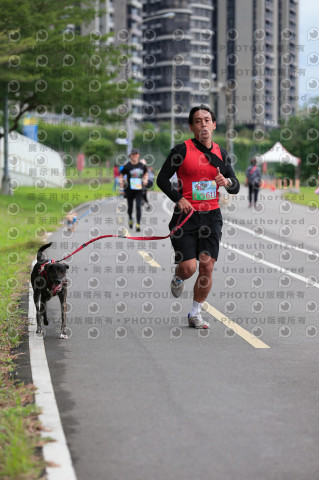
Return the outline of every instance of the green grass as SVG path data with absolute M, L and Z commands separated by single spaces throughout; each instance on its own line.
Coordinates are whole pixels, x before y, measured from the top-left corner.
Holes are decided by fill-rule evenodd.
M 0 437 L 0 442 L 1 446 L 0 453 L 1 478 L 16 479 L 29 479 L 38 478 L 43 471 L 45 466 L 44 462 L 35 460 L 35 451 L 41 444 L 34 433 L 34 429 L 36 429 L 38 424 L 36 417 L 38 412 L 32 404 L 24 408 L 9 408 L 1 418 Z
M 303 205 L 308 205 L 310 206 L 319 208 L 319 195 L 315 194 L 315 192 L 313 188 L 305 187 L 301 186 L 300 189 L 300 193 L 297 194 L 288 192 L 284 194 L 284 197 L 291 201 L 291 202 Z
M 84 168 L 82 172 L 79 172 L 76 167 L 66 167 L 66 177 L 75 181 L 85 181 L 88 179 L 97 178 L 103 181 L 109 182 L 113 182 L 113 168 L 93 167 L 88 167 Z
M 39 247 L 43 243 L 46 234 L 60 228 L 66 214 L 80 204 L 100 199 L 113 194 L 112 187 L 113 183 L 101 183 L 100 187 L 96 182 L 87 181 L 82 184 L 69 184 L 69 189 L 52 189 L 38 190 L 32 187 L 19 187 L 12 196 L 0 196 L 1 229 L 0 234 L 0 291 L 0 478 L 15 480 L 33 480 L 39 477 L 44 468 L 44 463 L 37 449 L 43 442 L 40 436 L 37 414 L 33 401 L 34 390 L 32 385 L 18 384 L 14 379 L 15 364 L 12 349 L 18 346 L 27 325 L 27 312 L 22 311 L 20 299 L 28 292 L 31 264 Z M 70 173 L 70 180 L 75 180 Z M 97 175 L 92 175 L 93 180 Z

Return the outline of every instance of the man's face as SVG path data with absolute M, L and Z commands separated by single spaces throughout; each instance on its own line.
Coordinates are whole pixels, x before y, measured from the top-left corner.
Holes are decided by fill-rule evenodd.
M 199 110 L 194 113 L 193 120 L 193 124 L 189 126 L 191 131 L 193 132 L 196 139 L 203 143 L 207 142 L 211 140 L 213 131 L 216 129 L 216 122 L 213 122 L 211 115 L 208 111 L 204 110 Z
M 135 153 L 130 155 L 130 160 L 132 164 L 137 164 L 139 160 L 140 155 L 139 153 Z

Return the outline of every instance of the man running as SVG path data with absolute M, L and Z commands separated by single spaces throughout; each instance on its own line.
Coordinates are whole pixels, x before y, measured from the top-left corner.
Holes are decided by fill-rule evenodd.
M 197 259 L 199 262 L 199 271 L 194 287 L 193 305 L 188 317 L 188 323 L 190 327 L 199 328 L 210 328 L 209 323 L 203 320 L 201 314 L 201 308 L 212 287 L 212 275 L 214 264 L 218 257 L 219 248 L 222 232 L 222 217 L 218 202 L 219 194 L 219 187 L 224 186 L 229 193 L 234 194 L 238 193 L 240 186 L 230 163 L 230 158 L 225 150 L 212 141 L 212 134 L 216 127 L 216 119 L 214 114 L 208 106 L 201 105 L 191 109 L 188 121 L 190 130 L 194 133 L 194 137 L 174 147 L 164 163 L 157 177 L 157 186 L 176 204 L 172 218 L 168 226 L 171 231 L 176 225 L 181 213 L 185 215 L 193 209 L 194 212 L 187 222 L 170 238 L 174 249 L 176 267 L 174 276 L 171 282 L 171 292 L 177 298 L 181 296 L 184 288 L 184 282 L 197 271 Z M 174 189 L 170 179 L 176 172 L 178 180 L 178 190 Z
M 128 205 L 129 227 L 133 229 L 133 220 L 132 216 L 134 199 L 136 203 L 136 232 L 140 232 L 141 210 L 141 205 L 143 197 L 143 182 L 144 178 L 147 173 L 147 167 L 139 161 L 140 154 L 138 149 L 132 149 L 132 150 L 129 156 L 130 161 L 123 166 L 120 171 L 120 191 L 123 196 L 124 192 L 127 199 Z M 126 180 L 124 183 L 124 177 L 126 174 Z

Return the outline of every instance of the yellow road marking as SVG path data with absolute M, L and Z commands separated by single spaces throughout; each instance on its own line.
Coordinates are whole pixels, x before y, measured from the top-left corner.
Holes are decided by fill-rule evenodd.
M 205 310 L 214 317 L 241 337 L 245 340 L 251 345 L 255 348 L 261 349 L 262 348 L 266 349 L 270 347 L 252 334 L 220 312 L 212 306 L 207 302 L 204 302 L 203 309 Z M 148 252 L 142 250 L 138 250 L 138 252 L 143 258 L 147 263 L 153 267 L 162 268 L 152 257 Z
M 143 258 L 147 263 L 153 267 L 161 268 L 161 267 L 153 258 L 148 252 L 142 250 L 138 250 L 138 252 Z
M 270 347 L 252 334 L 224 315 L 212 306 L 206 301 L 203 306 L 204 310 L 205 310 L 214 317 L 236 333 L 245 340 L 251 345 L 255 348 L 270 348 Z

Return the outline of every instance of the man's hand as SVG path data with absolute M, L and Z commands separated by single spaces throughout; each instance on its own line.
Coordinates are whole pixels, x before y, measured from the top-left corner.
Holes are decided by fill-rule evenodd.
M 183 213 L 188 214 L 193 208 L 191 204 L 188 200 L 183 197 L 183 198 L 180 199 L 177 205 L 178 205 L 179 208 Z
M 223 176 L 220 172 L 220 170 L 218 166 L 217 168 L 217 174 L 215 178 L 215 180 L 218 186 L 222 186 L 226 187 L 230 185 L 229 184 L 228 179 Z

